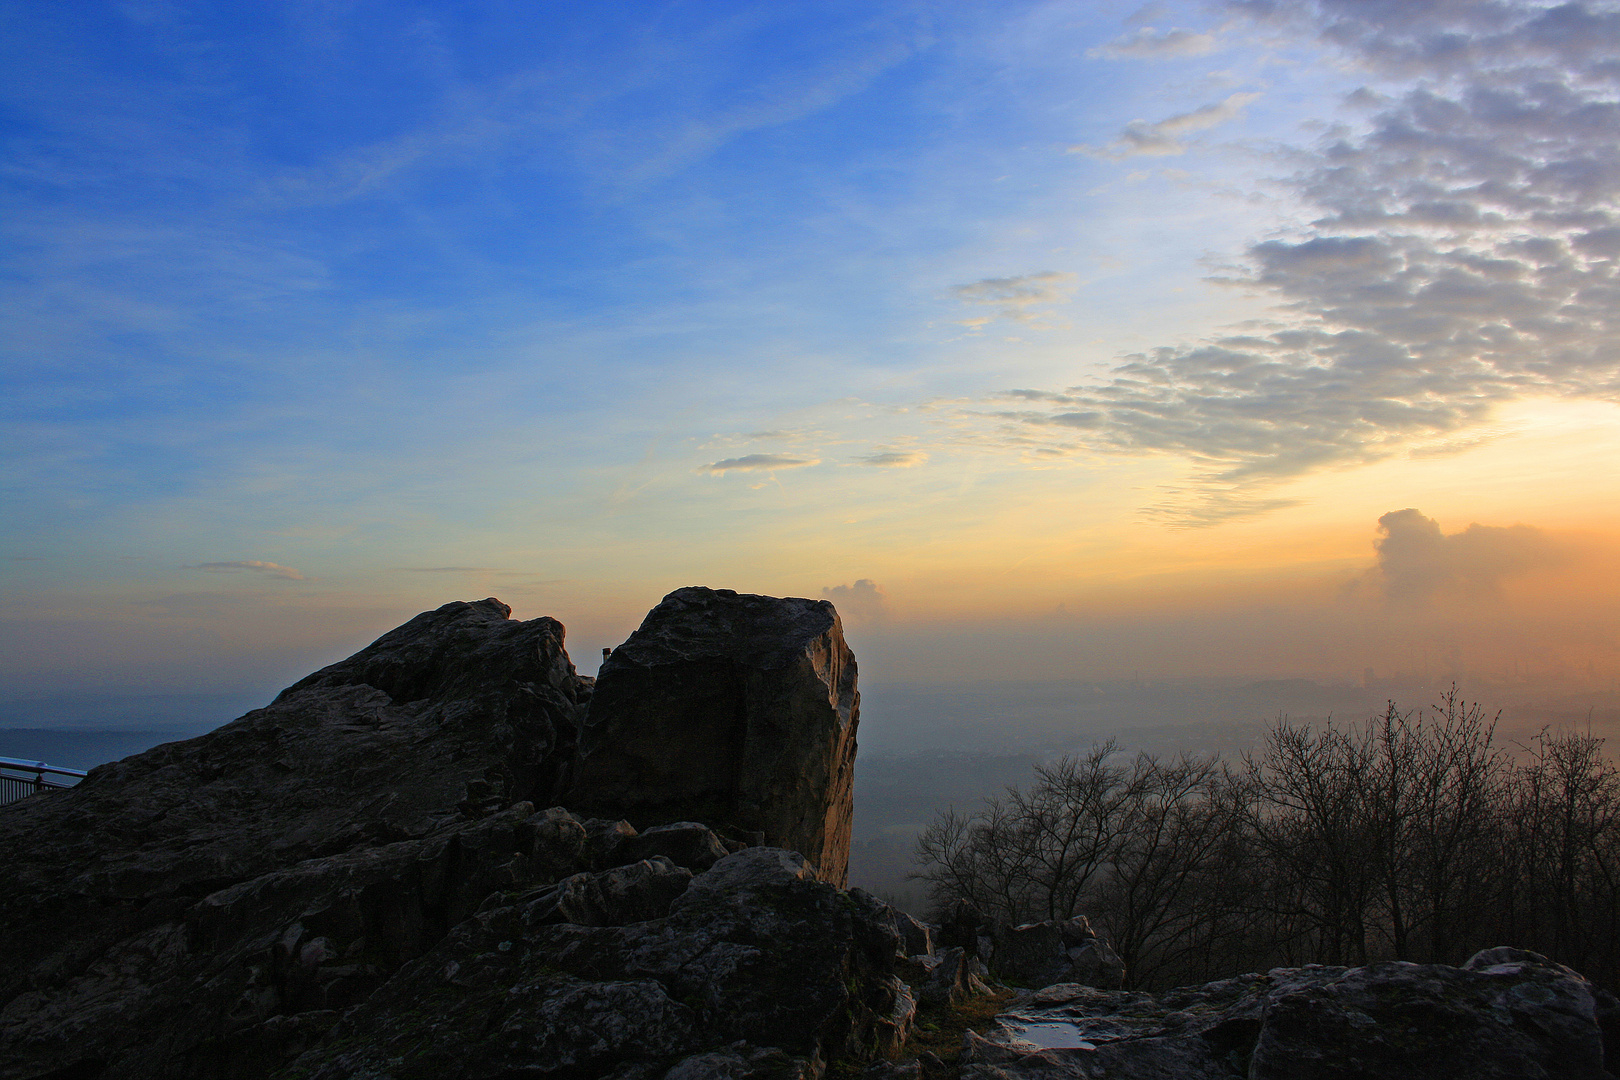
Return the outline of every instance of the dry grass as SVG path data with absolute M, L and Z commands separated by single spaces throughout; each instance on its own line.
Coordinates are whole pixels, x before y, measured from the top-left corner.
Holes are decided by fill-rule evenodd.
M 1003 990 L 989 996 L 972 997 L 954 1006 L 920 1005 L 913 1034 L 897 1058 L 902 1061 L 914 1060 L 925 1051 L 931 1053 L 945 1064 L 945 1072 L 923 1070 L 927 1080 L 954 1080 L 960 1073 L 960 1058 L 965 1033 L 970 1030 L 981 1034 L 990 1027 L 996 1015 L 1008 1007 L 1016 995 L 1011 991 Z

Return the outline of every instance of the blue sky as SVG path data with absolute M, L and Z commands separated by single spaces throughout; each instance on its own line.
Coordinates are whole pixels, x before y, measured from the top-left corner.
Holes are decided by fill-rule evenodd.
M 1313 586 L 1302 612 L 1377 566 L 1380 515 L 1417 506 L 1458 536 L 1471 522 L 1552 530 L 1587 552 L 1614 536 L 1613 483 L 1590 459 L 1616 437 L 1616 13 L 1612 4 L 1453 3 L 1185 4 L 11 4 L 3 8 L 4 268 L 8 678 L 23 687 L 103 669 L 110 683 L 195 681 L 274 681 L 447 599 L 500 595 L 526 616 L 556 614 L 590 647 L 614 643 L 665 590 L 692 583 L 811 595 L 838 588 L 870 635 L 1066 611 L 1153 611 L 1166 582 L 1199 597 Z M 1523 557 L 1485 592 L 1563 610 L 1552 558 Z M 1545 468 L 1504 480 L 1533 446 Z M 1606 657 L 1602 630 L 1580 654 Z

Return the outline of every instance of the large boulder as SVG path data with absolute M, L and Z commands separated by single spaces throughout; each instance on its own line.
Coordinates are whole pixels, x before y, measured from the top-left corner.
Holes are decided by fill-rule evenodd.
M 768 597 L 694 587 L 671 592 L 602 664 L 582 733 L 577 774 L 566 805 L 626 819 L 639 828 L 689 819 L 741 834 L 761 834 L 764 843 L 802 852 L 829 883 L 846 883 L 859 703 L 855 659 L 844 639 L 838 614 L 828 601 Z
M 1534 953 L 1492 949 L 1461 967 L 1389 962 L 1354 968 L 1311 966 L 1247 975 L 1154 995 L 1062 984 L 1047 987 L 999 1018 L 986 1036 L 968 1035 L 962 1080 L 1048 1080 L 1245 1077 L 1268 1080 L 1614 1080 L 1606 1069 L 1593 989 L 1581 976 Z

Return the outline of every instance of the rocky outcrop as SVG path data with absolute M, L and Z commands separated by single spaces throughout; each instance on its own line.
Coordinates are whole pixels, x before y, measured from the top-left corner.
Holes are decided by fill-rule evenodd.
M 452 1031 L 462 1016 L 445 997 L 472 993 L 472 972 L 499 973 L 479 955 L 492 926 L 513 934 L 492 943 L 492 956 L 532 962 L 510 994 L 538 1011 L 517 1022 L 528 1044 L 486 1040 L 487 1061 L 461 1055 L 468 1075 L 491 1075 L 495 1059 L 536 1075 L 591 1076 L 610 1058 L 652 1068 L 771 1070 L 790 1058 L 812 1072 L 824 1058 L 894 1043 L 913 1006 L 892 972 L 898 940 L 892 910 L 814 879 L 803 858 L 783 851 L 740 858 L 759 872 L 738 874 L 740 840 L 726 841 L 690 814 L 638 822 L 545 809 L 568 787 L 593 682 L 574 673 L 555 620 L 511 621 L 506 605 L 490 599 L 425 612 L 348 659 L 301 680 L 269 704 L 212 733 L 98 768 L 77 788 L 18 801 L 0 810 L 0 919 L 7 955 L 0 967 L 0 1078 L 247 1078 L 272 1075 L 306 1052 L 322 1070 L 363 1037 L 383 1041 L 420 1029 Z M 832 836 L 847 828 L 855 711 L 854 669 L 828 604 L 749 597 L 738 633 L 756 667 L 747 730 L 803 749 L 797 723 L 818 724 L 810 741 L 827 741 L 829 725 L 793 691 L 789 662 L 775 669 L 766 638 L 774 629 L 841 693 L 833 773 L 795 792 L 761 745 L 753 746 L 757 798 L 781 798 L 792 814 L 761 813 L 781 835 L 806 836 L 808 853 L 842 869 Z M 399 988 L 439 977 L 452 961 L 464 971 L 422 1000 Z M 768 999 L 769 972 L 792 982 L 792 1006 Z M 549 953 L 582 937 L 618 950 Z M 825 638 L 793 636 L 820 617 Z M 705 1005 L 697 982 L 721 996 Z
M 961 947 L 949 947 L 934 953 L 911 955 L 902 968 L 902 974 L 920 1002 L 941 1007 L 956 1005 L 972 997 L 985 995 L 991 992 L 975 971 L 975 962 L 965 954 Z
M 738 836 L 756 832 L 763 843 L 802 852 L 829 883 L 845 884 L 853 803 L 853 770 L 859 709 L 855 662 L 834 607 L 826 601 L 771 598 L 703 588 L 684 588 L 670 594 L 602 665 L 582 735 L 579 768 L 566 805 L 647 826 L 685 819 L 698 820 Z
M 1609 1080 L 1593 989 L 1581 976 L 1534 953 L 1494 948 L 1458 967 L 1391 962 L 1353 968 L 1311 966 L 1249 975 L 1157 995 L 1101 990 L 1066 983 L 1047 987 L 1000 1017 L 987 1036 L 969 1035 L 963 1058 L 963 1080 L 1127 1080 L 1246 1077 L 1257 1080 Z

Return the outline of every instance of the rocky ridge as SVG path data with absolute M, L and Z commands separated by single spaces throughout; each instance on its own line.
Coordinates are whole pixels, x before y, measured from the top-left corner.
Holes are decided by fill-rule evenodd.
M 1620 1009 L 1577 975 L 1530 954 L 1495 949 L 1460 969 L 1412 965 L 1284 970 L 1153 996 L 1119 991 L 1123 967 L 1083 918 L 1021 927 L 987 927 L 967 909 L 932 927 L 844 885 L 859 704 L 855 665 L 830 604 L 687 588 L 668 596 L 592 681 L 574 672 L 555 620 L 515 621 L 497 600 L 450 604 L 416 618 L 218 731 L 98 768 L 78 787 L 0 808 L 0 920 L 7 948 L 0 974 L 0 1080 L 166 1078 L 689 1080 L 839 1075 L 942 1076 L 957 1068 L 927 1054 L 902 1064 L 915 1022 L 986 992 L 989 977 L 1037 987 L 963 1048 L 961 1074 L 983 1080 L 1017 1077 L 1605 1077 L 1603 1027 Z

